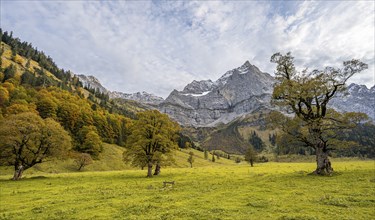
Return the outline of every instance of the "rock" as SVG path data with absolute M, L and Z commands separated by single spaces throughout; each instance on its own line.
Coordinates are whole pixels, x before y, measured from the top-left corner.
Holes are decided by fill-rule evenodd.
M 228 71 L 220 78 L 214 82 L 210 80 L 194 81 L 186 86 L 183 91 L 174 90 L 158 108 L 160 111 L 169 115 L 181 124 L 187 126 L 201 127 L 210 126 L 214 126 L 220 123 L 227 123 L 244 114 L 251 113 L 264 108 L 271 108 L 270 104 L 270 100 L 275 79 L 267 73 L 262 72 L 255 66 L 246 61 L 241 67 Z

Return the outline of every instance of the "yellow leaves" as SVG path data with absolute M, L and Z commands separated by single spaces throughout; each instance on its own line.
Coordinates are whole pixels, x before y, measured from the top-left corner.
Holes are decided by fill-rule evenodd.
M 22 66 L 25 66 L 23 65 L 24 61 L 24 60 L 21 56 L 17 54 L 14 58 L 13 56 L 13 61 Z
M 67 132 L 56 122 L 51 119 L 44 120 L 34 113 L 27 112 L 9 116 L 1 121 L 0 126 L 0 138 L 2 141 L 0 144 L 0 151 L 1 157 L 6 158 L 10 164 L 17 164 L 22 162 L 24 166 L 30 167 L 43 160 L 46 157 L 51 156 L 64 155 L 61 153 L 71 148 L 71 139 Z M 13 151 L 9 149 L 20 149 L 22 150 Z
M 155 110 L 149 110 L 137 114 L 138 120 L 136 120 L 131 124 L 130 129 L 131 133 L 127 140 L 127 149 L 126 158 L 130 158 L 129 154 L 133 156 L 132 160 L 133 160 L 132 164 L 141 165 L 145 161 L 151 161 L 155 159 L 157 153 L 165 154 L 171 151 L 172 149 L 177 148 L 177 144 L 175 140 L 177 132 L 180 130 L 178 124 L 170 120 L 168 116 L 159 112 Z
M 6 104 L 9 100 L 9 94 L 8 90 L 4 87 L 0 85 L 0 106 L 2 106 Z
M 37 114 L 36 107 L 34 104 L 29 104 L 26 102 L 18 101 L 13 103 L 5 109 L 5 113 L 8 115 L 12 115 L 17 114 L 30 112 L 36 114 Z

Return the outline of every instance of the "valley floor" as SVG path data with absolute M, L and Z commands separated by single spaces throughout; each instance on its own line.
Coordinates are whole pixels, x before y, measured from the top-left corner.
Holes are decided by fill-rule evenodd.
M 331 177 L 323 177 L 308 175 L 315 167 L 315 163 L 270 163 L 256 164 L 254 168 L 244 164 L 235 165 L 210 166 L 194 168 L 169 168 L 163 169 L 161 175 L 150 179 L 145 178 L 146 171 L 136 170 L 66 173 L 55 174 L 31 175 L 20 181 L 9 181 L 10 175 L 0 175 L 0 219 L 375 219 L 375 161 L 356 161 L 338 162 L 332 161 L 336 174 Z M 164 187 L 162 181 L 175 181 L 175 185 Z

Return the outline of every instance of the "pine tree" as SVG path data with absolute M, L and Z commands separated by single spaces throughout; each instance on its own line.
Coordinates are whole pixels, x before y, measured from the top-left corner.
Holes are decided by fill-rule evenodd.
M 259 137 L 255 131 L 253 131 L 249 139 L 249 143 L 254 147 L 254 149 L 260 152 L 261 151 L 265 148 L 265 145 L 261 138 Z

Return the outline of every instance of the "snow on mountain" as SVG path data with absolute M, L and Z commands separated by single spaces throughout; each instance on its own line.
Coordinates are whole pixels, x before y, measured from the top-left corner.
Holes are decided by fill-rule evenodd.
M 90 75 L 90 76 L 83 75 L 81 74 L 82 75 L 77 75 L 77 76 L 82 83 L 84 87 L 97 89 L 102 93 L 107 93 L 110 91 L 106 89 L 106 88 L 102 86 L 99 80 L 95 77 Z
M 143 91 L 142 93 L 140 92 L 135 93 L 131 94 L 124 93 L 114 91 L 116 92 L 110 92 L 109 94 L 110 98 L 119 98 L 137 101 L 143 103 L 148 104 L 157 105 L 164 101 L 164 99 L 163 98 Z
M 187 94 L 189 93 L 196 94 L 200 94 L 205 92 L 210 91 L 214 88 L 214 83 L 210 80 L 206 80 L 198 81 L 194 80 L 194 81 L 186 86 L 185 87 L 182 92 Z
M 109 94 L 110 98 L 118 98 L 137 101 L 154 107 L 165 113 L 183 125 L 199 127 L 206 126 L 215 126 L 220 123 L 227 123 L 241 116 L 251 113 L 266 109 L 273 109 L 270 103 L 274 83 L 275 79 L 267 73 L 262 72 L 255 66 L 246 61 L 243 65 L 239 67 L 226 72 L 219 79 L 214 82 L 210 80 L 194 81 L 190 83 L 181 91 L 173 90 L 166 100 L 162 98 L 146 92 L 139 92 L 130 94 L 108 90 L 102 86 L 99 80 L 93 76 L 77 75 L 84 86 L 96 89 L 104 93 Z M 332 99 L 329 106 L 340 112 L 364 112 L 375 122 L 375 86 L 369 89 L 365 85 L 350 84 L 348 88 L 347 92 L 339 94 Z
M 214 83 L 210 80 L 194 81 L 186 86 L 183 91 L 174 90 L 162 104 L 158 107 L 161 112 L 166 113 L 183 125 L 196 126 L 214 126 L 219 123 L 226 123 L 242 115 L 266 108 L 267 109 L 271 108 L 269 100 L 271 96 L 274 80 L 268 73 L 263 73 L 255 66 L 246 61 L 242 66 L 234 69 L 227 72 Z
M 333 98 L 329 104 L 329 106 L 340 112 L 361 112 L 365 113 L 375 122 L 375 86 L 369 89 L 364 85 L 358 85 L 353 83 L 348 86 L 347 92 L 339 94 Z

